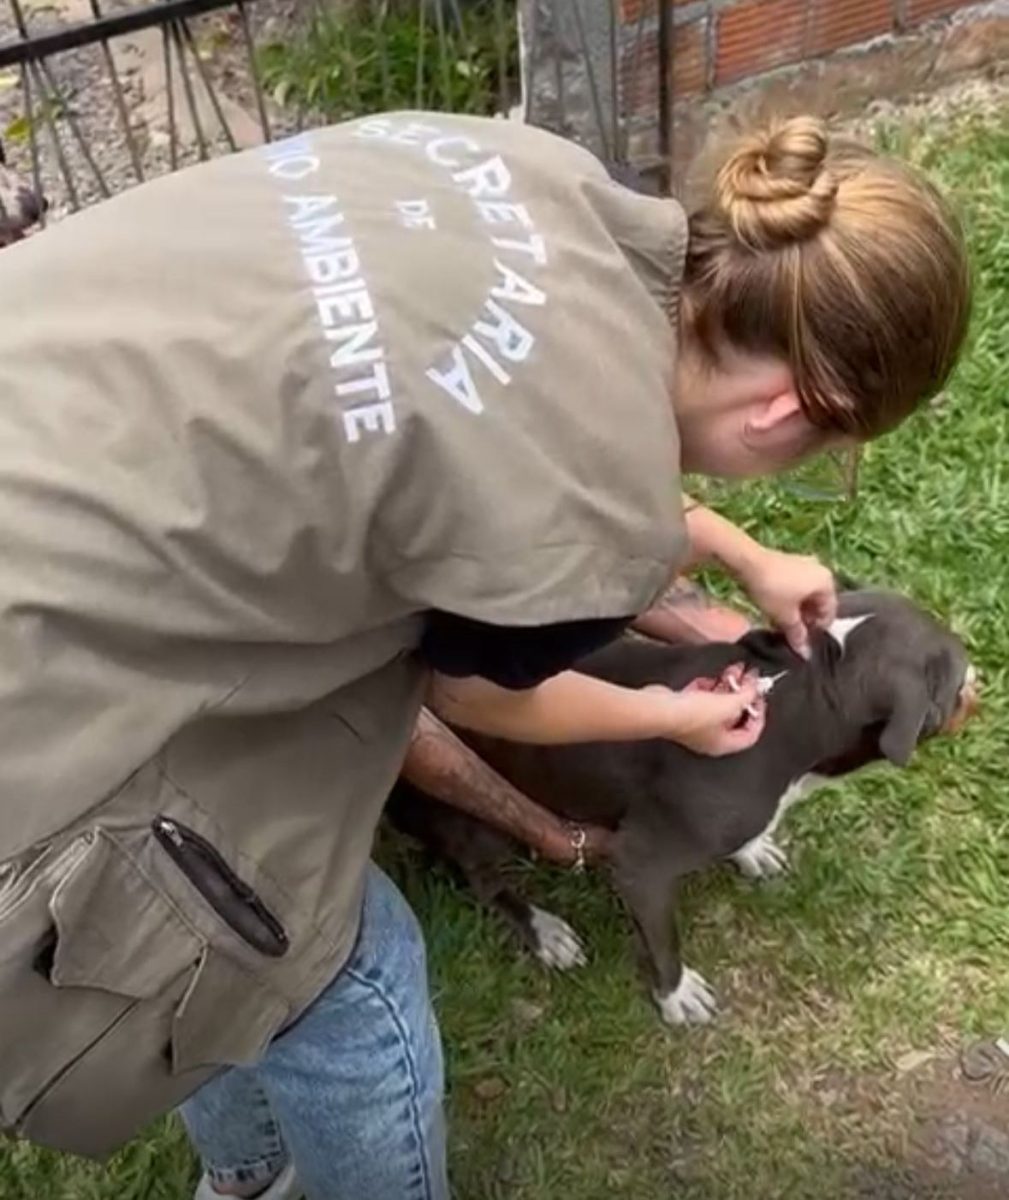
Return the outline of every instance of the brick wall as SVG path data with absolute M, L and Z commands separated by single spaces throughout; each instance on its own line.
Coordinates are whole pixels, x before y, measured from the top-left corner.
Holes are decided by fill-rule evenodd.
M 802 108 L 832 116 L 881 96 L 893 97 L 940 82 L 946 65 L 955 73 L 989 68 L 994 61 L 1009 61 L 1009 0 L 842 0 L 616 0 L 620 7 L 625 114 L 638 129 L 637 148 L 646 149 L 649 128 L 654 139 L 658 81 L 657 4 L 668 3 L 672 20 L 672 52 L 669 71 L 675 107 L 676 161 L 690 155 L 715 109 L 728 107 L 736 97 L 745 96 L 744 107 Z

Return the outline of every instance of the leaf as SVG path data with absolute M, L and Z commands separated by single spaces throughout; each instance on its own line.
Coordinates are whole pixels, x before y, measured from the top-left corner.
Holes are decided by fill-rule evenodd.
M 466 60 L 458 60 L 455 65 L 456 71 L 459 76 L 465 79 L 470 79 L 473 74 L 473 68 L 471 63 Z
M 292 90 L 293 85 L 290 79 L 284 78 L 277 83 L 273 91 L 273 98 L 279 107 L 285 107 Z
M 14 142 L 23 142 L 29 137 L 32 127 L 31 121 L 26 114 L 22 114 L 10 122 L 6 127 L 4 133 L 4 138 Z
M 0 73 L 0 91 L 6 91 L 17 86 L 19 82 L 19 76 L 17 72 L 13 71 L 4 71 Z

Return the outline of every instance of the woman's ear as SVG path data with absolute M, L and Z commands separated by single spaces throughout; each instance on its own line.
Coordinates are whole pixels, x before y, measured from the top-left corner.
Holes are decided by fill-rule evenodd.
M 783 432 L 798 420 L 806 423 L 799 397 L 793 389 L 778 392 L 754 404 L 746 422 L 747 432 L 762 438 L 774 433 Z
M 820 452 L 824 447 L 825 434 L 809 422 L 796 391 L 791 388 L 783 388 L 764 398 L 753 402 L 746 415 L 743 438 L 751 453 L 762 461 L 762 472 L 787 468 Z

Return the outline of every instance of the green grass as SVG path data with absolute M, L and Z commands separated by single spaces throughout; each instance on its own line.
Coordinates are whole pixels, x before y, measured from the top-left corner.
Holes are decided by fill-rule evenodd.
M 277 103 L 316 118 L 336 122 L 376 111 L 403 108 L 446 110 L 491 115 L 512 103 L 518 86 L 517 39 L 513 0 L 473 0 L 456 7 L 439 0 L 436 4 L 380 5 L 355 4 L 319 9 L 305 30 L 291 39 L 266 45 L 260 56 L 261 77 Z
M 905 139 L 914 155 L 942 175 L 963 200 L 977 270 L 978 295 L 972 346 L 946 402 L 866 453 L 859 499 L 851 506 L 808 502 L 772 483 L 710 496 L 757 534 L 781 546 L 814 551 L 854 576 L 899 587 L 950 618 L 969 640 L 985 682 L 985 712 L 962 737 L 927 746 L 907 773 L 879 770 L 820 795 L 786 822 L 794 871 L 777 885 L 752 889 L 720 871 L 692 883 L 684 905 L 687 956 L 719 989 L 726 1013 L 709 1031 L 674 1034 L 661 1027 L 636 978 L 625 919 L 601 880 L 528 867 L 528 890 L 584 933 L 591 953 L 590 968 L 568 977 L 550 977 L 517 952 L 495 923 L 439 874 L 397 849 L 391 863 L 426 926 L 450 1072 L 453 1174 L 459 1200 L 601 1200 L 617 1195 L 680 1200 L 821 1200 L 879 1193 L 853 1191 L 855 1171 L 885 1167 L 907 1121 L 894 1063 L 911 1051 L 948 1049 L 968 1037 L 1005 1029 L 1009 983 L 1004 931 L 1009 902 L 1009 810 L 1003 792 L 1009 635 L 1009 122 L 999 122 L 960 118 L 943 130 Z M 127 1149 L 106 1171 L 20 1146 L 0 1154 L 2 1200 L 183 1200 L 191 1194 L 193 1169 L 178 1129 L 167 1123 Z

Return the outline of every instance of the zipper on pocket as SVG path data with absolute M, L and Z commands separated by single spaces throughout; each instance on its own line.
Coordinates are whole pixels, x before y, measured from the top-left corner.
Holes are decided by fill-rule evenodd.
M 154 836 L 186 877 L 227 925 L 254 949 L 269 957 L 282 957 L 289 949 L 289 939 L 281 923 L 251 888 L 237 876 L 216 848 L 194 831 L 171 818 L 158 814 L 151 823 Z

